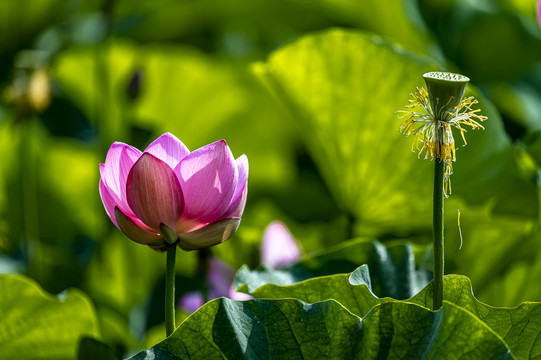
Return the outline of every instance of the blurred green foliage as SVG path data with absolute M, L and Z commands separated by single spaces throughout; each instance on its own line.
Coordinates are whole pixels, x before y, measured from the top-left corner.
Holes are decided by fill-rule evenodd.
M 0 341 L 2 345 L 0 352 L 1 358 L 40 359 L 71 359 L 76 354 L 79 341 L 81 337 L 97 337 L 99 333 L 98 324 L 93 306 L 86 295 L 82 294 L 80 290 L 73 290 L 57 298 L 45 293 L 34 281 L 20 275 L 4 275 L 0 280 L 0 288 L 8 290 L 3 292 L 0 301 L 0 313 L 2 317 L 2 322 L 0 326 Z
M 403 109 L 424 72 L 439 69 L 463 73 L 473 81 L 468 91 L 477 97 L 487 120 L 486 130 L 467 133 L 468 146 L 458 151 L 451 198 L 446 202 L 447 271 L 469 276 L 480 299 L 490 304 L 512 306 L 526 300 L 541 301 L 541 249 L 539 226 L 539 171 L 541 164 L 541 32 L 535 20 L 535 0 L 421 0 L 365 1 L 343 0 L 227 1 L 128 0 L 10 1 L 0 2 L 0 152 L 0 271 L 25 274 L 53 294 L 74 286 L 89 294 L 101 329 L 92 335 L 113 347 L 117 355 L 130 355 L 143 346 L 147 329 L 162 326 L 164 256 L 127 240 L 108 220 L 98 196 L 98 167 L 112 141 L 123 141 L 143 149 L 153 138 L 169 130 L 192 149 L 225 137 L 235 156 L 246 154 L 250 160 L 249 198 L 239 231 L 229 242 L 212 250 L 216 256 L 235 267 L 259 265 L 259 244 L 264 227 L 274 219 L 285 221 L 307 254 L 319 252 L 357 236 L 373 236 L 383 243 L 398 239 L 410 240 L 422 253 L 431 240 L 431 162 L 419 160 L 410 150 L 411 140 L 401 136 L 395 111 Z M 177 295 L 204 287 L 197 253 L 179 253 L 177 276 Z M 456 209 L 460 209 L 463 245 L 461 250 Z

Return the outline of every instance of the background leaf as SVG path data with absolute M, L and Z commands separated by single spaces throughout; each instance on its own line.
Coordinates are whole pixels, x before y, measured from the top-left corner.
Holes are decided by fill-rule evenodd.
M 98 326 L 94 310 L 88 298 L 78 290 L 72 290 L 58 298 L 45 293 L 34 281 L 23 276 L 15 275 L 0 275 L 0 288 L 2 292 L 0 299 L 0 315 L 2 319 L 0 326 L 0 358 L 35 359 L 72 359 L 76 356 L 79 340 L 84 336 L 99 337 Z
M 334 29 L 297 40 L 273 53 L 265 65 L 257 69 L 268 84 L 291 111 L 296 121 L 303 125 L 303 134 L 312 155 L 333 193 L 363 226 L 365 232 L 373 226 L 397 233 L 403 233 L 428 226 L 430 219 L 430 163 L 418 160 L 409 150 L 412 140 L 406 140 L 398 131 L 400 122 L 393 113 L 407 105 L 407 95 L 418 86 L 423 86 L 421 74 L 436 69 L 434 61 L 403 50 L 369 34 L 346 30 Z M 454 178 L 460 185 L 453 195 L 472 203 L 484 203 L 496 198 L 496 210 L 509 213 L 516 211 L 533 218 L 537 217 L 537 199 L 535 185 L 524 180 L 513 169 L 513 151 L 497 114 L 484 102 L 479 105 L 491 119 L 486 132 L 473 132 L 468 138 L 468 147 L 460 150 Z M 520 196 L 525 200 L 523 209 L 504 207 L 515 200 L 504 197 L 501 201 L 499 193 L 478 191 L 489 187 L 501 177 L 509 179 L 509 188 L 515 196 Z M 510 165 L 502 165 L 502 159 Z

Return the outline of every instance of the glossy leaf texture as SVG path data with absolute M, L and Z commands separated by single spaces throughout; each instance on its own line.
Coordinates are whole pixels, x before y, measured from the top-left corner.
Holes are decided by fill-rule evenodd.
M 183 322 L 173 335 L 159 344 L 134 356 L 131 360 L 152 359 L 189 359 L 194 358 L 217 359 L 227 358 L 242 359 L 304 359 L 308 358 L 357 359 L 388 358 L 393 359 L 433 357 L 452 355 L 455 360 L 466 357 L 478 358 L 483 357 L 502 359 L 512 359 L 510 352 L 501 338 L 469 312 L 455 305 L 446 302 L 441 310 L 436 313 L 415 304 L 394 302 L 378 305 L 362 319 L 348 311 L 334 300 L 308 304 L 295 299 L 234 301 L 223 297 L 208 303 Z M 459 348 L 456 343 L 463 344 Z
M 472 283 L 467 277 L 458 275 L 447 275 L 444 279 L 444 299 L 469 311 L 483 322 L 503 339 L 510 349 L 514 357 L 518 359 L 534 359 L 541 356 L 541 302 L 525 302 L 518 306 L 512 308 L 494 307 L 478 301 L 473 294 Z M 432 306 L 432 284 L 430 284 L 409 301 L 428 307 Z
M 87 297 L 78 290 L 71 290 L 61 296 L 56 297 L 46 293 L 32 280 L 24 276 L 18 275 L 0 275 L 0 288 L 2 292 L 0 299 L 0 316 L 2 320 L 0 324 L 0 358 L 5 359 L 71 359 L 75 358 L 80 340 L 84 336 L 95 337 L 99 336 L 98 324 L 93 306 Z
M 271 55 L 266 63 L 257 65 L 254 69 L 282 103 L 286 105 L 296 122 L 300 124 L 305 141 L 313 157 L 334 195 L 366 227 L 372 226 L 385 232 L 406 233 L 430 226 L 431 192 L 431 162 L 418 160 L 411 152 L 411 141 L 399 133 L 400 122 L 394 113 L 408 104 L 409 94 L 418 86 L 424 86 L 421 74 L 438 69 L 434 60 L 410 52 L 369 33 L 340 29 L 332 29 L 303 37 L 280 48 Z M 468 132 L 468 146 L 459 150 L 452 180 L 456 186 L 453 195 L 473 204 L 494 203 L 494 213 L 522 215 L 531 219 L 538 216 L 537 190 L 533 182 L 523 179 L 513 156 L 514 152 L 497 113 L 489 103 L 481 99 L 479 106 L 490 119 L 486 124 L 486 131 Z M 471 86 L 470 94 L 477 93 Z M 493 191 L 497 183 L 499 191 Z
M 294 299 L 276 301 L 268 300 L 254 300 L 243 302 L 220 298 L 205 305 L 182 323 L 172 336 L 156 346 L 133 357 L 132 359 L 200 358 L 211 359 L 232 358 L 236 359 L 249 358 L 303 358 L 316 356 L 336 358 L 351 358 L 354 354 L 354 344 L 359 340 L 361 333 L 360 320 L 334 301 L 329 301 L 316 304 L 307 304 Z
M 529 359 L 541 355 L 541 342 L 539 338 L 541 334 L 541 303 L 524 303 L 514 308 L 498 308 L 487 305 L 477 300 L 473 294 L 470 280 L 466 277 L 458 275 L 447 275 L 444 279 L 444 300 L 469 312 L 505 341 L 511 352 L 518 359 Z M 370 275 L 367 266 L 363 265 L 350 274 L 339 274 L 314 278 L 296 284 L 284 286 L 268 283 L 248 293 L 257 298 L 295 298 L 308 302 L 315 302 L 333 299 L 341 304 L 354 314 L 363 318 L 380 304 L 401 302 L 406 303 L 413 303 L 430 309 L 432 305 L 432 282 L 412 298 L 400 301 L 388 297 L 382 298 L 375 296 L 371 289 Z

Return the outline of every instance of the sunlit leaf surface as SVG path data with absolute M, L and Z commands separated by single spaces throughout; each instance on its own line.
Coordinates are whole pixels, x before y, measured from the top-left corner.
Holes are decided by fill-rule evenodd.
M 453 304 L 446 302 L 441 310 L 436 313 L 417 305 L 409 303 L 389 302 L 377 306 L 362 319 L 352 314 L 333 300 L 310 304 L 295 299 L 270 300 L 253 300 L 242 302 L 221 298 L 211 302 L 187 319 L 172 336 L 150 349 L 138 354 L 130 359 L 178 359 L 201 358 L 211 359 L 232 358 L 240 359 L 261 358 L 314 358 L 357 359 L 376 358 L 381 356 L 395 359 L 446 356 L 451 353 L 457 359 L 467 356 L 512 359 L 507 347 L 501 338 L 469 312 Z M 458 342 L 464 345 L 458 348 L 454 344 Z
M 334 29 L 302 38 L 283 47 L 272 54 L 266 64 L 257 68 L 260 75 L 291 111 L 293 117 L 302 127 L 302 132 L 314 159 L 325 177 L 330 188 L 346 207 L 366 225 L 372 224 L 399 232 L 428 226 L 430 222 L 431 190 L 431 163 L 419 160 L 410 150 L 412 139 L 405 139 L 398 131 L 400 122 L 395 113 L 407 104 L 409 93 L 422 84 L 422 73 L 437 69 L 433 61 L 406 51 L 371 34 L 347 30 Z M 495 202 L 495 211 L 518 213 L 532 217 L 537 217 L 537 198 L 534 184 L 523 180 L 514 165 L 513 152 L 498 115 L 488 103 L 482 102 L 480 106 L 490 119 L 486 124 L 487 130 L 468 133 L 468 146 L 460 150 L 452 181 L 458 183 L 454 196 L 463 197 L 470 203 Z M 506 187 L 509 191 L 488 191 L 497 183 Z M 517 195 L 522 199 L 520 208 L 508 205 L 515 204 Z
M 2 292 L 0 299 L 0 316 L 2 320 L 0 324 L 0 358 L 7 359 L 71 359 L 75 358 L 80 339 L 84 336 L 98 337 L 99 333 L 98 326 L 93 306 L 86 295 L 77 290 L 71 290 L 62 296 L 56 297 L 46 293 L 32 280 L 20 275 L 0 275 L 0 288 Z
M 468 311 L 487 327 L 502 338 L 517 359 L 527 359 L 541 353 L 541 342 L 538 338 L 541 334 L 541 303 L 524 303 L 515 308 L 496 308 L 485 304 L 477 300 L 473 295 L 471 282 L 467 277 L 456 275 L 449 275 L 444 278 L 444 300 Z M 340 274 L 313 278 L 296 284 L 288 285 L 281 285 L 268 283 L 248 292 L 258 298 L 296 298 L 310 303 L 334 299 L 356 315 L 363 317 L 375 310 L 379 304 L 398 303 L 393 299 L 388 297 L 382 298 L 375 296 L 371 289 L 371 283 L 368 266 L 363 265 L 350 274 Z M 402 301 L 405 303 L 413 303 L 428 308 L 432 308 L 432 282 L 413 297 Z

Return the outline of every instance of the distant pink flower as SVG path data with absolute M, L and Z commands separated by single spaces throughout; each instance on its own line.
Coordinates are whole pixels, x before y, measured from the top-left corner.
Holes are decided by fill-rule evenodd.
M 164 233 L 179 237 L 178 245 L 185 250 L 193 250 L 211 246 L 226 241 L 238 228 L 245 205 L 247 193 L 248 161 L 244 154 L 235 160 L 225 140 L 218 141 L 190 152 L 185 145 L 172 134 L 165 133 L 154 141 L 142 152 L 127 144 L 116 142 L 110 147 L 104 164 L 100 164 L 101 179 L 99 185 L 100 195 L 106 211 L 113 223 L 127 236 L 135 242 L 148 245 L 157 250 L 163 250 L 166 245 Z
M 538 22 L 541 28 L 541 0 L 538 1 L 537 10 L 537 16 Z
M 204 299 L 202 292 L 198 290 L 184 294 L 180 300 L 180 306 L 189 313 L 193 313 L 206 302 L 220 297 L 227 297 L 234 300 L 250 300 L 252 296 L 240 292 L 236 292 L 233 288 L 233 281 L 236 271 L 234 268 L 220 261 L 219 259 L 212 257 L 210 260 L 210 267 L 205 280 L 208 287 L 208 298 Z M 264 232 L 261 248 L 261 263 L 276 269 L 293 263 L 299 260 L 301 252 L 299 246 L 288 229 L 282 222 L 275 221 L 268 225 Z
M 299 246 L 286 226 L 281 222 L 275 221 L 268 225 L 264 232 L 261 248 L 261 260 L 262 264 L 266 264 L 274 268 L 279 268 L 297 261 L 300 257 L 300 251 Z
M 198 309 L 205 303 L 202 292 L 197 290 L 196 291 L 192 291 L 183 295 L 180 300 L 180 307 L 184 309 L 186 312 L 191 313 L 195 312 Z

